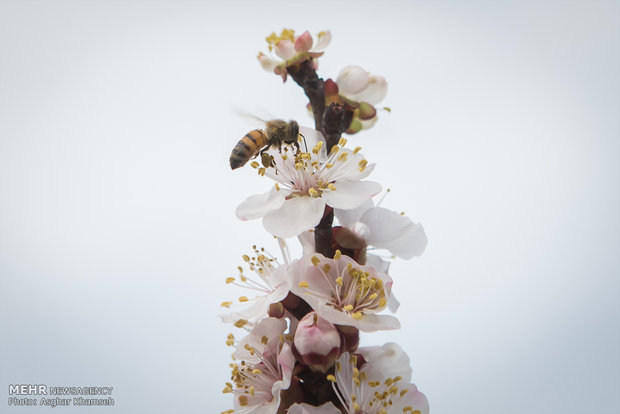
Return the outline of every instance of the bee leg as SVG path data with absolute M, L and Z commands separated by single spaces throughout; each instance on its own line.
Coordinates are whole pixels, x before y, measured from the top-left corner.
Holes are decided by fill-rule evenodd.
M 275 166 L 273 158 L 271 155 L 265 152 L 267 150 L 262 150 L 260 153 L 262 165 L 266 168 L 267 168 L 271 166 Z
M 299 134 L 303 140 L 305 149 L 306 154 L 308 151 L 307 144 L 305 138 L 303 134 Z M 299 147 L 299 144 L 298 145 Z

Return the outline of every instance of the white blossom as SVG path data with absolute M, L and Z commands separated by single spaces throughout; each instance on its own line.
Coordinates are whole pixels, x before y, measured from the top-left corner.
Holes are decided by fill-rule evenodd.
M 411 370 L 408 358 L 398 344 L 388 343 L 381 347 L 367 349 L 361 348 L 357 351 L 364 357 L 365 363 L 358 369 L 358 356 L 345 353 L 338 359 L 334 375 L 328 377 L 334 384 L 334 389 L 347 414 L 429 414 L 429 406 L 426 398 L 411 381 Z
M 240 341 L 233 356 L 236 360 L 241 358 L 241 362 L 232 365 L 232 383 L 227 383 L 224 392 L 234 394 L 234 408 L 224 412 L 228 414 L 236 413 L 241 414 L 275 414 L 280 404 L 280 392 L 289 388 L 295 361 L 290 345 L 285 338 L 284 333 L 287 327 L 286 321 L 282 319 L 266 318 L 256 325 L 250 334 Z
M 305 300 L 317 313 L 321 317 L 333 324 L 353 326 L 363 331 L 372 331 L 394 329 L 400 328 L 399 320 L 390 315 L 376 315 L 386 307 L 390 294 L 392 282 L 388 275 L 377 272 L 375 268 L 360 265 L 348 256 L 342 255 L 337 251 L 333 259 L 328 259 L 319 253 L 304 256 L 291 267 L 291 273 L 293 280 L 291 284 L 291 291 Z
M 263 248 L 259 252 L 256 248 L 252 257 L 244 255 L 244 260 L 249 266 L 250 270 L 259 277 L 256 279 L 243 273 L 243 267 L 239 267 L 239 276 L 235 277 L 227 277 L 226 283 L 240 286 L 258 293 L 255 297 L 241 296 L 239 300 L 240 304 L 250 304 L 246 308 L 240 311 L 219 315 L 224 322 L 235 323 L 237 327 L 252 326 L 267 316 L 270 305 L 283 300 L 289 292 L 290 282 L 288 275 L 289 265 L 279 265 L 277 260 L 265 253 Z M 233 301 L 224 301 L 221 306 L 229 308 L 233 305 Z
M 302 129 L 306 142 L 317 142 L 310 152 L 299 151 L 295 152 L 291 146 L 283 146 L 282 150 L 274 149 L 269 150 L 274 160 L 267 169 L 254 162 L 253 166 L 259 170 L 259 174 L 268 176 L 276 182 L 275 187 L 266 193 L 250 197 L 237 207 L 236 214 L 243 221 L 262 217 L 264 228 L 275 236 L 285 238 L 299 235 L 303 231 L 313 228 L 318 224 L 323 216 L 326 205 L 334 208 L 347 209 L 356 208 L 381 190 L 381 186 L 377 182 L 363 181 L 374 168 L 374 164 L 369 165 L 357 148 L 352 150 L 343 147 L 347 140 L 343 139 L 327 154 L 319 133 L 312 130 Z
M 331 40 L 331 33 L 328 31 L 319 32 L 316 36 L 316 41 L 308 31 L 296 36 L 294 30 L 288 29 L 284 29 L 278 37 L 275 32 L 266 38 L 269 49 L 269 54 L 259 53 L 258 58 L 261 65 L 266 71 L 273 72 L 281 76 L 285 81 L 287 76 L 287 67 L 301 63 L 303 61 L 311 59 L 316 68 L 318 59 L 322 55 L 324 50 L 329 44 Z

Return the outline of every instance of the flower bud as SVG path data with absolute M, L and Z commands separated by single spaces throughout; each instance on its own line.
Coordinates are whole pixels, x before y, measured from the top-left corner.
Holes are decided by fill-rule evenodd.
M 314 312 L 310 312 L 300 320 L 295 333 L 294 342 L 295 347 L 303 363 L 307 365 L 314 371 L 318 371 L 324 373 L 331 367 L 340 354 L 341 342 L 340 334 L 335 326 L 327 321 L 321 318 Z

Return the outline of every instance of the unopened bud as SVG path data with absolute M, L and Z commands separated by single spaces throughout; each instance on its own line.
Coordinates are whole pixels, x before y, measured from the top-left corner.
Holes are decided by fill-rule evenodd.
M 294 342 L 295 347 L 301 358 L 302 362 L 309 366 L 314 371 L 318 371 L 324 373 L 331 367 L 340 354 L 341 344 L 341 339 L 340 334 L 334 325 L 321 318 L 314 312 L 310 312 L 300 320 L 295 333 Z

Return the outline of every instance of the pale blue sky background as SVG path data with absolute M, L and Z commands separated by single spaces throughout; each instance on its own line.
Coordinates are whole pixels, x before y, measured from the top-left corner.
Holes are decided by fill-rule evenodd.
M 7 408 L 8 384 L 23 383 L 75 386 L 114 386 L 115 407 L 89 410 L 120 413 L 213 413 L 229 408 L 230 398 L 219 393 L 229 376 L 225 335 L 232 330 L 218 321 L 219 302 L 241 295 L 223 284 L 253 243 L 277 252 L 277 247 L 258 222 L 238 222 L 232 211 L 247 196 L 264 190 L 271 184 L 248 171 L 229 171 L 228 157 L 234 143 L 250 128 L 235 115 L 232 107 L 310 123 L 301 89 L 261 70 L 255 58 L 268 34 L 283 27 L 333 31 L 333 42 L 319 64 L 322 77 L 335 76 L 344 65 L 357 64 L 386 77 L 391 86 L 385 102 L 394 111 L 382 115 L 375 128 L 351 139 L 377 167 L 372 176 L 392 191 L 383 205 L 406 213 L 424 225 L 430 241 L 423 257 L 393 264 L 394 292 L 400 297 L 403 331 L 365 335 L 365 345 L 397 340 L 411 357 L 415 381 L 430 399 L 432 413 L 521 414 L 619 413 L 620 407 L 620 163 L 620 8 L 617 1 L 561 1 L 307 2 L 303 6 L 288 2 L 112 1 L 0 1 L 0 361 L 0 412 L 37 412 L 45 408 Z M 55 409 L 57 413 L 81 411 L 72 407 Z

